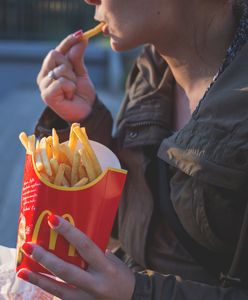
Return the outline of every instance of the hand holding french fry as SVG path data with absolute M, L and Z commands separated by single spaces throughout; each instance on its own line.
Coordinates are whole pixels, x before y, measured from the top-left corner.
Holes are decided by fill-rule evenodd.
M 52 130 L 52 136 L 44 137 L 40 140 L 36 140 L 34 135 L 28 136 L 23 132 L 19 135 L 19 137 L 28 154 L 32 155 L 35 168 L 40 175 L 44 180 L 57 186 L 61 186 L 69 188 L 72 187 L 78 187 L 83 186 L 97 178 L 102 172 L 102 170 L 97 158 L 86 134 L 85 128 L 81 128 L 79 124 L 75 123 L 71 127 L 69 141 L 66 143 L 60 143 L 58 135 L 55 129 Z
M 63 119 L 70 122 L 77 122 L 86 118 L 90 113 L 96 97 L 95 89 L 86 69 L 84 62 L 84 53 L 88 43 L 88 38 L 82 38 L 82 32 L 77 33 L 79 34 L 70 35 L 61 42 L 54 50 L 50 51 L 44 60 L 40 71 L 37 78 L 37 82 L 40 90 L 43 101 Z

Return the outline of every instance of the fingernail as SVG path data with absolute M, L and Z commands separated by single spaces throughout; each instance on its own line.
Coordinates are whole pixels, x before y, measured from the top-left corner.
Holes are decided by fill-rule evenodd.
M 29 272 L 27 270 L 23 269 L 21 269 L 17 274 L 18 277 L 26 281 L 28 281 L 29 277 L 28 279 L 28 274 Z
M 60 223 L 59 218 L 55 215 L 52 214 L 47 217 L 48 222 L 53 226 L 51 227 L 58 227 L 59 223 Z
M 26 254 L 30 256 L 31 255 L 32 255 L 34 249 L 32 244 L 28 243 L 24 243 L 22 247 L 22 248 Z
M 73 34 L 73 37 L 77 37 L 75 38 L 82 36 L 83 32 L 83 30 L 79 30 Z

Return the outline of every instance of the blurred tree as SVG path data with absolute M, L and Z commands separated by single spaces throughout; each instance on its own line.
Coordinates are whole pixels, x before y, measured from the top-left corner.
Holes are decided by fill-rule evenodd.
M 84 3 L 84 0 L 0 0 L 0 39 L 9 39 L 18 40 L 22 39 L 31 40 L 59 40 L 64 37 L 64 36 L 81 28 L 87 29 L 94 24 L 93 15 L 94 17 L 94 8 Z

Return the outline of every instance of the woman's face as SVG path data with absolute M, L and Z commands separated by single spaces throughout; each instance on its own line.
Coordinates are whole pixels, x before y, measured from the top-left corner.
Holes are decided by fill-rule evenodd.
M 208 24 L 214 16 L 217 8 L 220 10 L 228 0 L 186 0 L 97 0 L 85 0 L 88 4 L 95 5 L 96 9 L 95 18 L 99 21 L 104 21 L 106 25 L 103 30 L 105 34 L 110 36 L 111 45 L 113 50 L 120 51 L 127 50 L 147 43 L 154 44 L 158 49 L 162 47 L 164 48 L 171 47 L 171 49 L 177 47 L 178 41 L 182 41 L 185 37 L 185 32 L 192 34 L 201 27 L 204 23 Z
M 119 51 L 130 49 L 146 43 L 153 43 L 153 40 L 157 34 L 161 31 L 167 21 L 166 20 L 172 19 L 172 13 L 175 5 L 172 3 L 183 2 L 182 0 L 84 0 L 89 4 L 96 6 L 95 18 L 99 21 L 104 21 L 106 25 L 103 30 L 105 34 L 110 36 L 111 45 L 114 50 Z

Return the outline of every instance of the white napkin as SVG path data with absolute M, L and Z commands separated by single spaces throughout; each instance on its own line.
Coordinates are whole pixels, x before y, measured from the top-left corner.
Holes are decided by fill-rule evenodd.
M 20 279 L 16 275 L 15 267 L 16 255 L 16 249 L 0 246 L 0 300 L 42 300 L 52 300 L 59 299 L 31 284 Z

